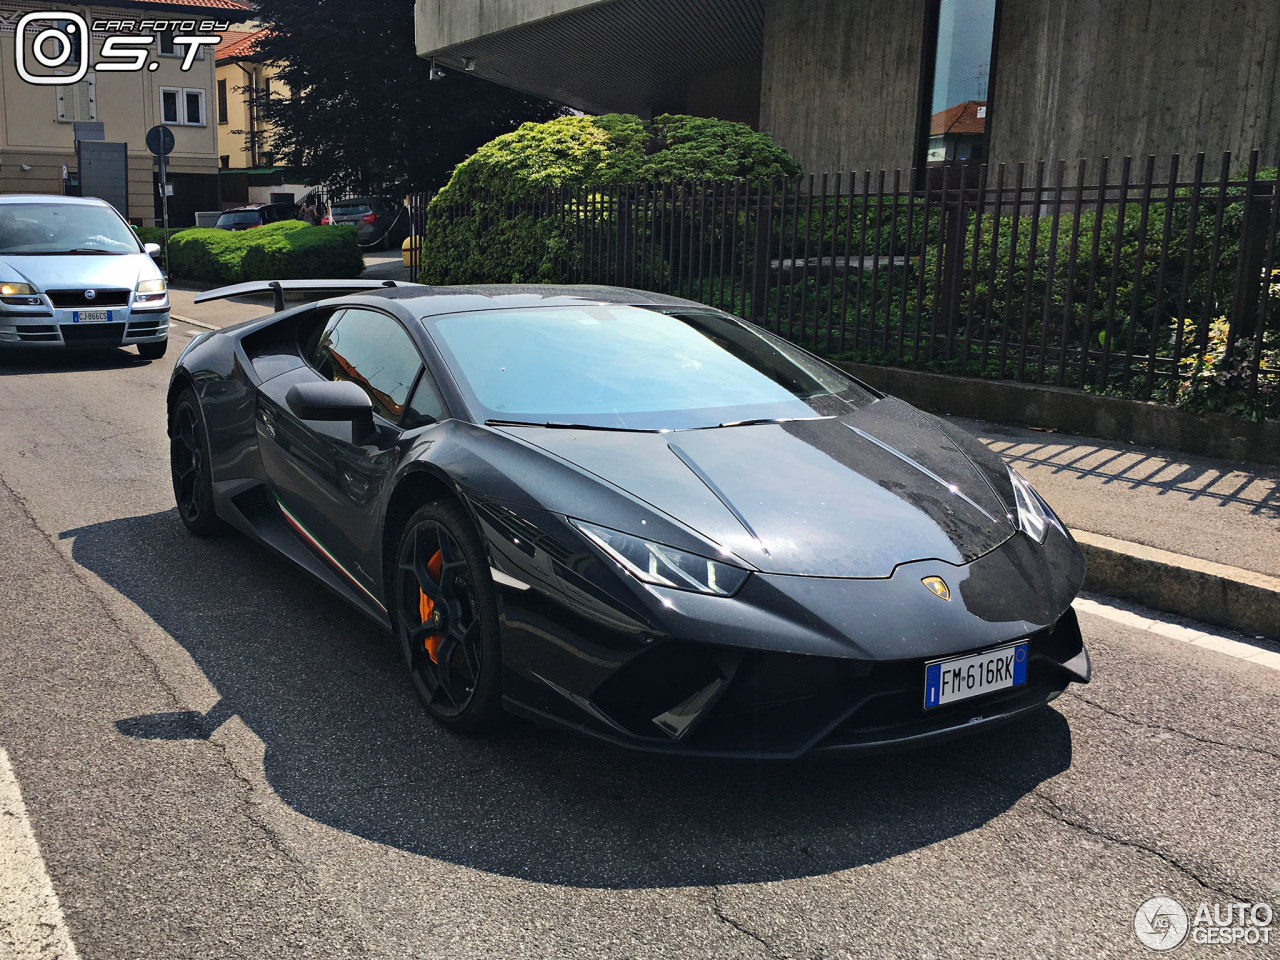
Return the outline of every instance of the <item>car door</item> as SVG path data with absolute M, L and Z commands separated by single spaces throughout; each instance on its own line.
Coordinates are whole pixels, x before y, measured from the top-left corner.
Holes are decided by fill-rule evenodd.
M 342 309 L 319 321 L 302 349 L 307 363 L 261 384 L 259 399 L 258 432 L 264 467 L 289 522 L 296 532 L 366 594 L 377 597 L 381 592 L 378 576 L 381 545 L 379 506 L 383 489 L 401 459 L 400 441 L 405 428 L 406 416 L 424 368 L 413 339 L 396 318 L 380 311 L 361 307 Z M 374 406 L 375 436 L 353 438 L 351 424 L 302 420 L 290 410 L 286 398 L 292 385 L 323 380 L 347 380 L 361 386 Z

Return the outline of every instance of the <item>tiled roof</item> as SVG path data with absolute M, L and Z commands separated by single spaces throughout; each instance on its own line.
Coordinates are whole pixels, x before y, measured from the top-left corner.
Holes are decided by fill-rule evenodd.
M 268 31 L 264 29 L 255 31 L 228 31 L 222 34 L 222 41 L 217 47 L 215 53 L 215 62 L 221 63 L 233 60 L 251 58 L 258 39 Z
M 947 135 L 974 135 L 984 133 L 986 123 L 985 114 L 986 102 L 970 100 L 956 105 L 934 114 L 931 119 L 930 136 Z M 983 116 L 978 116 L 980 107 Z

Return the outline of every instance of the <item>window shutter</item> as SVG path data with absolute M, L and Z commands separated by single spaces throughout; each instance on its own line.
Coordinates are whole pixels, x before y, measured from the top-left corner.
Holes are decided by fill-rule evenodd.
M 87 121 L 96 120 L 96 80 L 94 74 L 90 73 L 78 84 L 56 86 L 57 104 L 57 119 L 62 122 Z

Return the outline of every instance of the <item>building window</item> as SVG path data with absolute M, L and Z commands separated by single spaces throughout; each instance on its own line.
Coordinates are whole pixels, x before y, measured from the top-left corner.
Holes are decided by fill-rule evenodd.
M 159 34 L 158 50 L 160 55 L 174 57 L 183 56 L 182 51 L 180 51 L 174 41 L 175 35 L 173 31 L 164 31 Z
M 206 124 L 205 111 L 205 90 L 197 88 L 175 88 L 161 87 L 161 119 L 164 124 L 202 126 Z
M 930 89 L 924 105 L 927 111 L 927 132 L 919 149 L 924 161 L 931 164 L 965 160 L 976 164 L 986 160 L 989 124 L 988 91 L 989 78 L 994 75 L 997 0 L 938 0 L 930 16 L 933 44 L 926 43 L 926 56 L 933 54 Z
M 217 81 L 217 100 L 218 124 L 226 124 L 228 121 L 228 107 L 227 82 L 224 78 Z
M 275 156 L 274 152 L 269 151 L 265 151 L 260 154 L 260 162 L 263 167 L 275 167 Z
M 181 88 L 161 88 L 161 123 L 177 125 L 182 123 L 180 111 Z
M 272 94 L 272 78 L 268 76 L 264 78 L 263 89 L 266 99 L 269 100 Z
M 83 38 L 77 25 L 72 25 L 69 20 L 56 21 L 56 27 L 64 36 L 69 38 L 70 44 L 70 53 L 65 65 L 78 65 L 82 62 Z
M 222 169 L 230 169 L 230 155 L 221 155 L 219 158 L 219 164 Z
M 57 120 L 63 122 L 91 121 L 96 120 L 96 82 L 94 73 L 88 73 L 83 80 L 75 84 L 56 86 L 58 107 Z
M 206 122 L 205 115 L 205 91 L 201 89 L 184 89 L 184 122 L 188 125 L 204 126 Z

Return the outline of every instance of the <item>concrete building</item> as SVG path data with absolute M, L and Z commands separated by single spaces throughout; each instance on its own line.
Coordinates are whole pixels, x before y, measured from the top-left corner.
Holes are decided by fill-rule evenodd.
M 271 128 L 262 115 L 261 105 L 270 97 L 288 97 L 293 94 L 278 75 L 278 68 L 261 58 L 256 44 L 268 31 L 253 25 L 255 29 L 228 32 L 215 52 L 216 70 L 215 111 L 217 127 L 222 204 L 223 208 L 247 203 L 296 202 L 311 188 L 301 184 L 287 182 L 287 171 L 276 163 L 276 157 L 270 148 Z
M 994 161 L 1073 160 L 1084 157 L 1231 151 L 1242 158 L 1260 148 L 1265 165 L 1280 162 L 1280 4 L 1272 0 L 726 0 L 415 0 L 418 55 L 592 112 L 622 110 L 647 115 L 671 110 L 745 121 L 771 133 L 813 173 L 903 167 L 926 163 L 933 115 L 969 100 L 987 104 L 980 151 Z
M 194 223 L 194 210 L 219 209 L 217 129 L 212 117 L 215 67 L 212 48 L 205 47 L 187 70 L 182 69 L 187 47 L 174 44 L 175 31 L 160 31 L 147 53 L 144 68 L 125 72 L 103 69 L 103 45 L 110 36 L 141 33 L 141 29 L 92 31 L 94 21 L 244 21 L 251 13 L 239 0 L 115 0 L 108 5 L 90 7 L 75 3 L 56 7 L 57 12 L 78 15 L 89 27 L 89 50 L 80 49 L 85 41 L 71 32 L 75 47 L 68 60 L 56 67 L 42 66 L 31 51 L 41 30 L 64 27 L 73 21 L 35 21 L 18 38 L 15 31 L 22 16 L 51 6 L 20 0 L 0 0 L 0 192 L 76 193 L 81 172 L 77 140 L 124 144 L 121 159 L 126 182 L 113 200 L 133 223 L 154 224 L 159 204 L 154 159 L 144 143 L 147 129 L 163 123 L 173 131 L 176 143 L 169 164 L 171 222 L 180 225 Z M 56 75 L 74 76 L 82 64 L 88 66 L 82 80 L 66 84 L 30 82 L 19 75 L 19 56 L 28 75 L 51 79 Z M 62 42 L 51 38 L 44 43 L 46 59 L 58 60 Z

